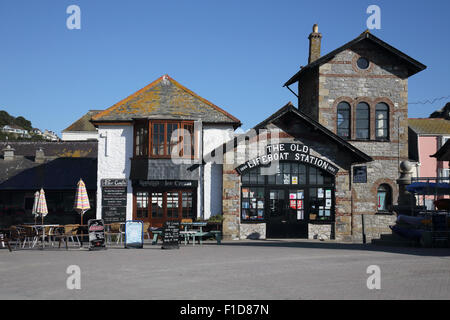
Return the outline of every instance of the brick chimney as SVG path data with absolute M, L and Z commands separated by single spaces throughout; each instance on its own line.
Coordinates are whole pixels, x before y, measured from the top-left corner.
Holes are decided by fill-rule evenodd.
M 313 28 L 313 32 L 310 34 L 308 38 L 310 41 L 309 53 L 308 64 L 313 62 L 319 58 L 320 58 L 321 44 L 322 34 L 318 32 L 318 25 L 314 24 Z
M 6 148 L 2 150 L 4 153 L 4 159 L 5 161 L 9 161 L 14 160 L 14 153 L 15 149 L 14 149 L 9 145 L 8 144 Z

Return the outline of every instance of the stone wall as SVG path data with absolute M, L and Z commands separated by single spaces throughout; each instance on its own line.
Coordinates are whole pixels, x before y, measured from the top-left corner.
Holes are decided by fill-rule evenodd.
M 222 199 L 223 206 L 223 221 L 222 225 L 223 237 L 226 240 L 236 240 L 240 238 L 240 227 L 239 223 L 240 209 L 240 178 L 235 169 L 235 165 L 231 163 L 223 163 L 223 201 Z M 224 158 L 226 159 L 229 155 L 225 153 Z
M 353 242 L 363 242 L 363 219 L 364 221 L 364 233 L 366 237 L 366 242 L 370 243 L 372 239 L 379 239 L 382 234 L 390 234 L 392 233 L 389 226 L 394 225 L 396 220 L 396 215 L 372 214 L 365 214 L 363 215 L 359 214 L 353 216 L 353 226 L 354 234 L 352 238 Z
M 297 138 L 295 138 L 279 128 L 273 125 L 267 127 L 272 131 L 278 131 L 279 143 L 293 143 L 292 142 L 304 144 L 309 146 L 311 155 L 322 158 L 332 163 L 338 167 L 338 173 L 336 177 L 335 209 L 336 226 L 335 239 L 343 241 L 351 241 L 352 232 L 351 223 L 351 199 L 352 193 L 350 187 L 349 180 L 350 158 L 348 153 L 344 152 L 316 132 L 312 133 L 307 131 L 303 126 L 299 126 Z M 234 158 L 235 162 L 231 164 L 224 163 L 223 168 L 223 210 L 224 216 L 223 231 L 225 239 L 245 239 L 258 233 L 263 240 L 266 236 L 265 223 L 260 224 L 240 222 L 240 204 L 241 180 L 235 168 L 247 160 L 256 156 L 265 154 L 267 144 L 273 143 L 273 141 L 268 141 L 264 135 L 259 136 L 251 136 L 246 146 L 238 145 L 234 155 L 232 152 L 225 154 L 225 162 L 230 161 Z M 331 238 L 331 228 L 324 230 L 328 227 L 315 227 L 322 230 L 321 234 Z
M 308 238 L 311 239 L 326 240 L 330 240 L 333 238 L 332 235 L 332 230 L 333 226 L 329 224 L 313 224 L 309 223 L 308 226 Z
M 254 240 L 259 239 L 266 239 L 266 224 L 264 223 L 243 223 L 241 224 L 240 225 L 240 239 L 250 239 Z
M 317 95 L 314 86 L 302 85 L 307 91 L 302 94 L 311 95 L 316 102 L 311 104 L 318 106 L 317 111 L 306 109 L 312 117 L 318 112 L 317 121 L 336 134 L 337 126 L 337 106 L 342 100 L 350 103 L 352 118 L 350 143 L 373 158 L 374 161 L 363 165 L 367 165 L 367 183 L 352 183 L 352 171 L 345 173 L 339 177 L 343 182 L 337 183 L 336 198 L 336 239 L 349 241 L 355 237 L 361 237 L 359 229 L 352 229 L 352 215 L 368 215 L 377 213 L 377 189 L 382 183 L 390 186 L 392 193 L 392 200 L 395 204 L 398 194 L 396 180 L 399 176 L 399 163 L 408 158 L 408 107 L 407 103 L 408 91 L 407 69 L 396 57 L 368 41 L 362 41 L 356 45 L 337 54 L 334 58 L 318 67 L 319 88 Z M 370 105 L 370 141 L 356 141 L 356 124 L 355 117 L 357 104 L 363 101 Z M 375 111 L 376 103 L 385 102 L 389 107 L 389 141 L 382 142 L 375 140 Z M 356 64 L 357 59 L 362 56 L 367 58 L 370 62 L 369 68 L 365 70 L 359 69 Z M 305 75 L 305 80 L 311 81 L 310 76 Z M 300 110 L 305 107 L 300 105 Z

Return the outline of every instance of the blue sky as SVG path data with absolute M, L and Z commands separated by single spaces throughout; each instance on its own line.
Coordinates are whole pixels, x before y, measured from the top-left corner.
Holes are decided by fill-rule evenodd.
M 381 30 L 372 30 L 373 34 L 426 65 L 426 70 L 409 79 L 409 102 L 416 102 L 450 95 L 450 40 L 450 0 L 412 1 L 383 1 L 345 0 L 337 1 L 239 0 L 218 1 L 212 0 L 140 0 L 118 1 L 90 0 L 0 0 L 0 108 L 15 116 L 22 115 L 32 121 L 35 127 L 53 130 L 58 133 L 91 109 L 106 109 L 164 74 L 168 74 L 180 83 L 242 120 L 244 130 L 263 120 L 290 100 L 297 105 L 296 97 L 282 86 L 298 69 L 300 65 L 307 65 L 308 37 L 314 23 L 318 23 L 322 35 L 322 55 L 327 53 L 353 39 L 366 29 L 367 7 L 373 3 L 381 7 Z M 450 98 L 430 104 L 410 104 L 409 117 L 426 117 L 433 111 L 442 107 Z M 66 26 L 67 7 L 74 4 L 81 8 L 81 30 L 68 30 Z

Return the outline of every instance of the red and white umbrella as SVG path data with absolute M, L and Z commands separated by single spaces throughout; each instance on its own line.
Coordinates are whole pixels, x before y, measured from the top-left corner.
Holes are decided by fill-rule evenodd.
M 44 244 L 45 230 L 43 225 L 44 225 L 43 221 L 45 216 L 48 214 L 48 210 L 45 196 L 45 192 L 44 192 L 43 188 L 40 189 L 38 201 L 36 209 L 36 214 L 40 215 L 41 217 L 42 238 L 42 245 L 44 248 Z
M 45 194 L 44 190 L 41 188 L 39 195 L 38 201 L 36 209 L 36 214 L 40 215 L 42 220 L 42 224 L 43 224 L 43 220 L 46 215 L 48 214 L 48 210 L 46 201 Z
M 79 182 L 78 182 L 76 194 L 75 196 L 74 209 L 75 210 L 79 212 L 81 216 L 81 226 L 83 223 L 83 214 L 90 209 L 90 205 L 89 200 L 87 193 L 85 184 L 81 178 Z

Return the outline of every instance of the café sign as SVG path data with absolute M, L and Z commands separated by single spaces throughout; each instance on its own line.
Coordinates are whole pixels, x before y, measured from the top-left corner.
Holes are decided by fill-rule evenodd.
M 336 175 L 338 168 L 325 159 L 310 154 L 310 147 L 306 145 L 294 143 L 281 143 L 277 144 L 266 146 L 266 154 L 250 160 L 235 169 L 242 175 L 249 170 L 261 166 L 269 166 L 274 161 L 294 161 L 309 164 L 317 167 L 331 174 Z

